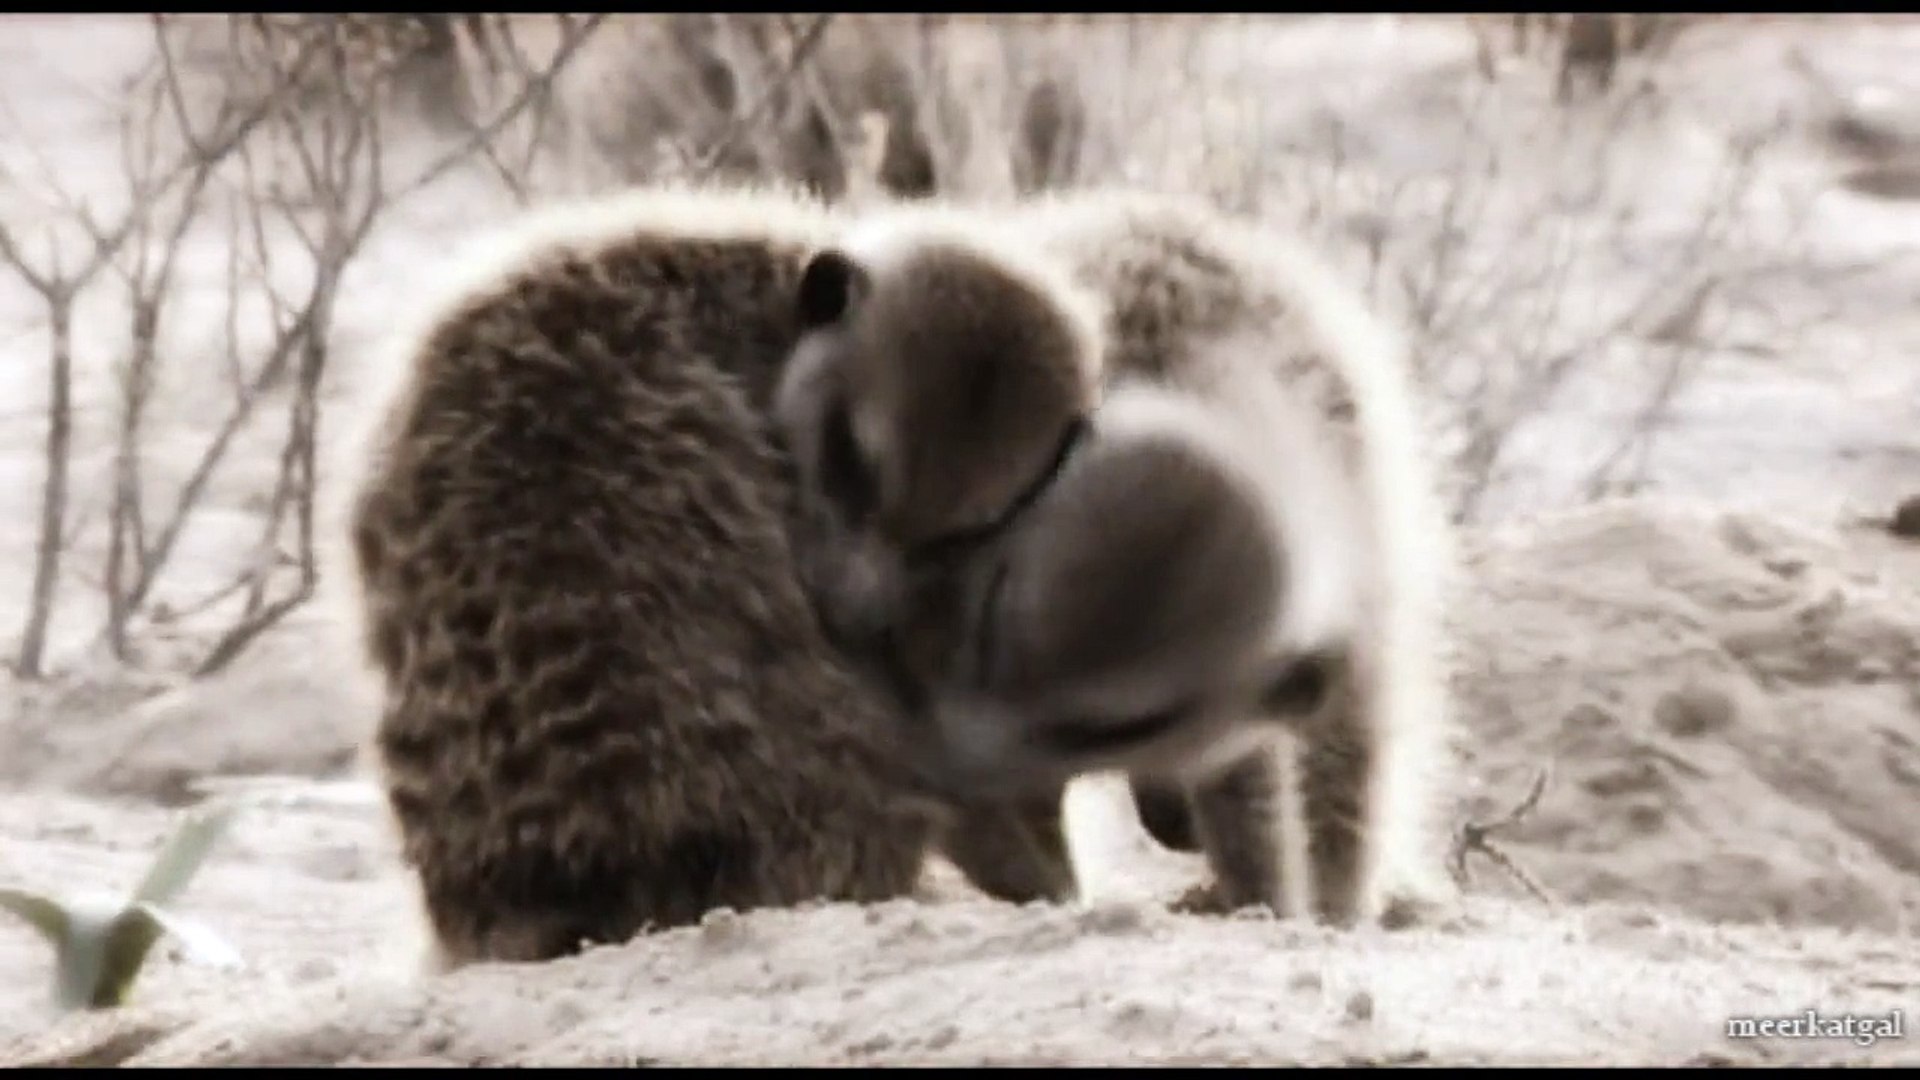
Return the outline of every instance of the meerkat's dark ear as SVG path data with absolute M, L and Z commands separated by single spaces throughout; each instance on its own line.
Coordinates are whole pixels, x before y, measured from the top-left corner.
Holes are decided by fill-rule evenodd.
M 837 250 L 826 250 L 815 255 L 804 269 L 798 289 L 798 303 L 801 328 L 808 331 L 837 321 L 865 295 L 868 286 L 868 274 L 851 256 Z

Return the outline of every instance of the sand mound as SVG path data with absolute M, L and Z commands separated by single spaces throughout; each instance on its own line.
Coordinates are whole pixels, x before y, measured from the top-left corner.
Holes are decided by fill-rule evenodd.
M 278 773 L 320 777 L 344 775 L 354 766 L 369 717 L 377 715 L 377 702 L 367 699 L 367 689 L 326 658 L 339 652 L 337 630 L 321 623 L 319 611 L 310 608 L 258 639 L 243 663 L 202 680 L 154 677 L 133 682 L 109 676 L 76 679 L 23 693 L 10 724 L 0 724 L 0 781 L 26 782 L 68 790 L 181 804 L 196 800 L 195 785 L 204 778 Z
M 1920 903 L 1920 835 L 1911 826 L 1920 792 L 1920 548 L 1864 527 L 1824 533 L 1745 515 L 1669 505 L 1615 502 L 1476 541 L 1456 623 L 1466 750 L 1483 785 L 1474 809 L 1480 815 L 1523 794 L 1536 768 L 1550 764 L 1556 777 L 1535 814 L 1514 835 L 1528 865 L 1559 895 L 1582 900 L 1631 899 L 1673 906 L 1710 919 L 1892 928 L 1912 925 Z
M 1089 857 L 1090 901 L 1068 908 L 997 906 L 938 875 L 926 900 L 715 916 L 705 925 L 542 966 L 489 965 L 430 980 L 413 978 L 419 945 L 410 882 L 398 866 L 377 793 L 367 785 L 261 780 L 246 813 L 182 906 L 225 932 L 249 960 L 244 972 L 199 969 L 157 956 L 127 1010 L 55 1020 L 47 1004 L 48 950 L 21 926 L 0 922 L 0 1062 L 183 1064 L 715 1064 L 1363 1062 L 1648 1064 L 1728 1060 L 1897 1060 L 1902 1040 L 1728 1040 L 1727 1018 L 1910 1008 L 1920 971 L 1907 920 L 1920 904 L 1920 843 L 1909 826 L 1919 805 L 1920 549 L 1869 529 L 1816 530 L 1688 507 L 1619 502 L 1474 539 L 1456 615 L 1470 815 L 1495 816 L 1549 763 L 1555 779 L 1509 846 L 1570 909 L 1500 895 L 1499 875 L 1451 922 L 1414 931 L 1342 933 L 1263 920 L 1175 917 L 1157 904 L 1194 880 L 1194 860 L 1149 849 L 1111 784 L 1089 784 L 1073 796 L 1075 846 Z M 88 792 L 0 792 L 6 883 L 123 889 L 138 876 L 172 812 Z M 319 684 L 280 716 L 175 696 L 183 726 L 170 737 L 219 761 L 279 772 L 319 772 L 310 725 L 272 754 L 271 732 L 347 708 Z M 61 751 L 74 775 L 105 775 L 72 734 Z

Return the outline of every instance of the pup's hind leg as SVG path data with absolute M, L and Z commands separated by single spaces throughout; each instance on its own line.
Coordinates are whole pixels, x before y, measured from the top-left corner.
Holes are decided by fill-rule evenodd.
M 1284 733 L 1276 733 L 1271 742 L 1196 785 L 1192 797 L 1194 823 L 1214 879 L 1203 903 L 1206 908 L 1230 911 L 1262 903 L 1281 916 L 1297 916 L 1308 911 L 1300 856 L 1301 836 L 1293 740 Z
M 1377 820 L 1376 785 L 1382 782 L 1381 715 L 1384 698 L 1371 683 L 1377 669 L 1364 658 L 1356 658 L 1331 692 L 1325 708 L 1302 730 L 1301 791 L 1313 885 L 1314 909 L 1321 918 L 1340 925 L 1379 917 L 1383 906 L 1381 860 L 1382 822 Z

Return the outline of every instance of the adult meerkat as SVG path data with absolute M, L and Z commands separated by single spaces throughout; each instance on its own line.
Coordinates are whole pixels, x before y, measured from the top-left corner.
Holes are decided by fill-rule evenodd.
M 372 420 L 350 488 L 348 574 L 365 651 L 385 697 L 374 745 L 407 860 L 417 872 L 443 967 L 474 960 L 537 960 L 695 920 L 710 909 L 903 896 L 917 884 L 932 825 L 905 766 L 897 710 L 859 677 L 822 636 L 787 542 L 794 481 L 766 426 L 776 372 L 798 328 L 791 300 L 809 258 L 833 227 L 824 209 L 781 193 L 655 190 L 534 217 L 409 335 L 394 367 L 402 379 Z
M 1068 391 L 1017 397 L 1006 371 L 1030 368 L 1021 385 L 1078 386 L 1090 370 L 1096 386 L 1160 385 L 1227 412 L 1274 402 L 1270 423 L 1299 431 L 1298 460 L 1326 459 L 1337 482 L 1308 491 L 1269 486 L 1279 513 L 1286 619 L 1281 645 L 1310 669 L 1311 700 L 1288 703 L 1302 747 L 1297 762 L 1315 911 L 1340 922 L 1383 915 L 1392 900 L 1421 901 L 1446 892 L 1428 805 L 1449 719 L 1429 637 L 1446 553 L 1445 522 L 1431 496 L 1397 344 L 1316 260 L 1277 237 L 1194 204 L 1159 197 L 1079 194 L 1009 207 L 990 230 L 980 214 L 932 207 L 881 220 L 815 259 L 800 281 L 804 334 L 776 401 L 801 460 L 845 535 L 814 579 L 843 631 L 881 641 L 876 627 L 966 619 L 980 601 L 967 596 L 968 541 L 996 537 L 1058 470 L 1058 452 L 1087 421 L 1086 398 Z M 1281 869 L 1279 808 L 1287 801 L 1289 763 L 1258 694 L 1232 722 L 1217 709 L 1148 716 L 1165 727 L 1124 751 L 1108 736 L 1140 733 L 1113 711 L 1036 717 L 1003 698 L 995 709 L 957 709 L 951 699 L 931 703 L 960 759 L 1035 779 L 1118 765 L 1146 770 L 1133 783 L 1143 820 L 1165 843 L 1206 848 L 1222 902 L 1297 910 L 1300 894 Z M 995 331 L 973 350 L 951 314 L 928 319 L 948 333 L 919 337 L 896 312 L 966 312 L 974 302 L 927 290 L 925 265 L 960 247 L 1020 268 L 1026 323 L 1080 326 L 1079 336 L 1022 329 L 1013 314 L 975 318 Z M 935 649 L 931 658 L 905 662 L 905 681 L 939 680 L 953 665 Z M 993 737 L 993 730 L 1042 723 L 1052 734 L 1040 761 L 1032 739 Z M 1007 451 L 956 432 L 1018 431 Z M 1284 394 L 1249 391 L 1248 372 L 1264 373 Z M 950 373 L 982 363 L 986 390 Z M 1097 514 L 1075 543 L 1100 544 Z M 949 483 L 898 480 L 913 475 L 959 477 Z M 1086 739 L 1060 737 L 1061 726 L 1079 724 Z M 962 584 L 925 586 L 928 573 Z M 934 423 L 944 396 L 952 421 Z M 1154 586 L 1112 578 L 1115 588 Z

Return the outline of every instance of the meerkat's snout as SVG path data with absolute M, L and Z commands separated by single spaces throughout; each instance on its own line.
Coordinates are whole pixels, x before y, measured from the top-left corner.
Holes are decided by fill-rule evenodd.
M 836 633 L 857 640 L 865 640 L 886 632 L 898 607 L 901 590 L 901 575 L 897 560 L 886 547 L 861 534 L 850 534 L 844 546 L 836 551 L 833 568 L 818 581 L 819 600 L 828 621 Z

